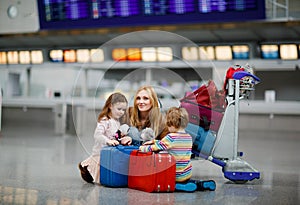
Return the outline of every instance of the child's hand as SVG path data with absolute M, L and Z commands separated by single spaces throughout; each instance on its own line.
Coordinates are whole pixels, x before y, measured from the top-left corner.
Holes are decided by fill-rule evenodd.
M 120 145 L 118 144 L 120 143 L 116 140 L 108 140 L 107 143 L 107 145 L 112 146 Z
M 154 144 L 154 141 L 152 140 L 148 141 L 147 141 L 142 144 L 144 145 L 150 145 Z
M 132 142 L 132 138 L 128 136 L 125 136 L 121 138 L 121 144 L 124 145 L 130 145 Z

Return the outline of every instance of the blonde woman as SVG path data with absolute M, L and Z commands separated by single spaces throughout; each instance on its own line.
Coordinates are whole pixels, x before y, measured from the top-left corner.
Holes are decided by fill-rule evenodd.
M 142 129 L 143 130 L 150 127 L 153 131 L 155 139 L 160 139 L 168 133 L 168 129 L 165 125 L 163 113 L 161 113 L 159 101 L 157 95 L 152 86 L 147 85 L 145 86 L 141 86 L 137 91 L 134 97 L 134 102 L 133 107 L 129 108 L 129 113 L 128 111 L 129 116 L 128 123 L 131 127 L 128 134 L 133 140 L 133 145 L 141 145 L 142 141 L 141 136 Z

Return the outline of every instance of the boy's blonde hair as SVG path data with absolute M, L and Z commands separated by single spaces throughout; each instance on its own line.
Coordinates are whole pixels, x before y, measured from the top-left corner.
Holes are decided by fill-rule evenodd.
M 173 126 L 173 127 L 177 129 L 181 128 L 185 128 L 187 125 L 189 121 L 188 117 L 188 113 L 185 108 L 182 108 L 172 107 L 167 111 L 166 116 L 166 125 L 169 127 Z

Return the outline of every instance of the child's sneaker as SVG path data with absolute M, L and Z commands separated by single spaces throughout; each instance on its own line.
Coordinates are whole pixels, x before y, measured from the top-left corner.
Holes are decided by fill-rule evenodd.
M 203 181 L 205 180 L 198 180 L 200 181 L 196 181 L 197 187 L 197 191 L 207 191 L 205 190 L 214 191 L 216 188 L 216 184 L 214 180 L 209 180 Z
M 197 190 L 197 186 L 196 184 L 192 182 L 187 182 L 189 183 L 176 183 L 175 188 L 176 191 L 191 192 L 193 192 Z

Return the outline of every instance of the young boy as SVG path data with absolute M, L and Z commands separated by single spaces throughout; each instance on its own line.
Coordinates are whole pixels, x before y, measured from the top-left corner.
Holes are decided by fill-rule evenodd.
M 188 123 L 188 115 L 187 111 L 183 108 L 172 107 L 167 111 L 166 116 L 166 124 L 168 127 L 170 133 L 160 140 L 155 140 L 149 141 L 143 144 L 139 149 L 144 152 L 151 151 L 159 151 L 166 150 L 170 154 L 174 156 L 176 160 L 176 184 L 175 189 L 178 191 L 195 192 L 193 191 L 199 190 L 203 191 L 208 190 L 214 191 L 216 186 L 213 180 L 206 181 L 202 181 L 190 180 L 192 175 L 191 153 L 192 145 L 192 138 L 189 134 L 185 132 L 185 128 Z

